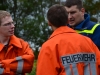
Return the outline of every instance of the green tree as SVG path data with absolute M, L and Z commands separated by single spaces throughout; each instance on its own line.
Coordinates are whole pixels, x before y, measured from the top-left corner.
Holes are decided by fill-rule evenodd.
M 90 14 L 91 18 L 91 20 L 95 21 L 96 23 L 98 21 L 98 17 L 100 13 L 100 6 L 99 8 L 100 4 L 100 0 L 84 0 L 83 4 L 86 10 L 86 12 Z M 97 17 L 94 17 L 95 16 Z
M 45 42 L 48 38 L 49 36 L 52 32 L 50 28 L 48 26 L 46 18 L 46 13 L 48 9 L 51 5 L 56 4 L 56 3 L 61 4 L 61 1 L 63 0 L 0 0 L 0 10 L 6 10 L 10 12 L 15 22 L 16 22 L 15 35 L 21 38 L 22 38 L 30 43 L 31 47 L 35 50 L 34 52 L 36 59 L 38 55 L 38 51 L 44 41 Z M 100 12 L 100 0 L 96 1 L 96 2 L 93 0 L 84 0 L 84 6 L 86 9 L 87 13 L 89 13 L 92 18 L 91 18 L 92 20 L 97 21 L 97 18 L 94 18 L 93 15 L 98 15 Z M 31 72 L 30 75 L 35 75 L 35 68 L 33 72 L 32 70 L 32 74 Z M 35 62 L 36 64 L 36 61 Z
M 54 4 L 56 3 L 60 3 L 59 2 L 58 0 L 0 0 L 0 9 L 9 11 L 11 14 L 15 22 L 16 22 L 15 35 L 21 38 L 22 38 L 30 43 L 31 47 L 35 50 L 36 53 L 34 54 L 38 55 L 38 51 L 41 46 L 44 41 L 45 43 L 45 39 L 46 41 L 51 33 L 51 29 L 48 26 L 46 18 L 46 13 L 49 7 Z M 37 56 L 36 57 L 37 59 Z

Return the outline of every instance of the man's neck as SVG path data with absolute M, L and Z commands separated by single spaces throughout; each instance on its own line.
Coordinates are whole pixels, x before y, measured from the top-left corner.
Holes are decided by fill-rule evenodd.
M 57 28 L 58 27 L 52 26 L 51 27 L 54 32 Z
M 9 41 L 10 37 L 6 37 L 0 36 L 0 43 L 5 44 L 3 45 L 7 45 Z

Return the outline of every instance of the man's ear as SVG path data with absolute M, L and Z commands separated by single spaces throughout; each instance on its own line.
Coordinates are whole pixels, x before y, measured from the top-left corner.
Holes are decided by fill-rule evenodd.
M 84 17 L 85 12 L 85 8 L 81 8 L 81 11 Z
M 48 25 L 51 26 L 52 26 L 52 25 L 48 19 Z

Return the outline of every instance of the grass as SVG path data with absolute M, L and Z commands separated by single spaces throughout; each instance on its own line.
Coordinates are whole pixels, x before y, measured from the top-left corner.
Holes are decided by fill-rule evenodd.
M 31 73 L 26 74 L 28 75 L 36 75 L 36 70 L 37 60 L 35 60 L 33 66 Z

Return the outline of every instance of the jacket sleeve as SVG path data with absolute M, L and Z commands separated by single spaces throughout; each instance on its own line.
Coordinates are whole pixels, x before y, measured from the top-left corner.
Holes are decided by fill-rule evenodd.
M 4 70 L 3 73 L 5 74 L 9 73 L 8 74 L 11 72 L 13 72 L 17 74 L 18 73 L 19 74 L 23 73 L 27 73 L 31 72 L 33 65 L 34 59 L 34 55 L 32 50 L 27 43 L 25 44 L 23 44 L 23 54 L 12 59 L 10 59 L 2 60 L 1 62 L 3 65 Z
M 60 66 L 59 65 L 59 61 L 57 61 L 57 60 L 56 56 L 57 58 L 55 51 L 54 50 L 52 51 L 49 46 L 48 48 L 47 46 L 45 47 L 42 46 L 42 47 L 39 54 L 38 58 L 37 67 L 36 75 L 58 75 L 58 71 L 61 72 L 59 70 Z
M 100 64 L 100 52 L 97 46 L 91 41 L 91 42 L 93 49 L 94 53 L 95 51 L 96 57 L 96 61 L 99 66 Z
M 97 75 L 100 75 L 100 52 L 96 45 L 92 42 L 91 43 L 93 48 L 93 52 L 95 52 L 96 56 L 96 60 L 97 70 L 99 74 Z
M 92 37 L 93 42 L 94 42 L 99 49 L 100 51 L 100 31 L 99 33 L 100 29 L 100 25 L 98 25 L 98 26 L 95 30 Z

